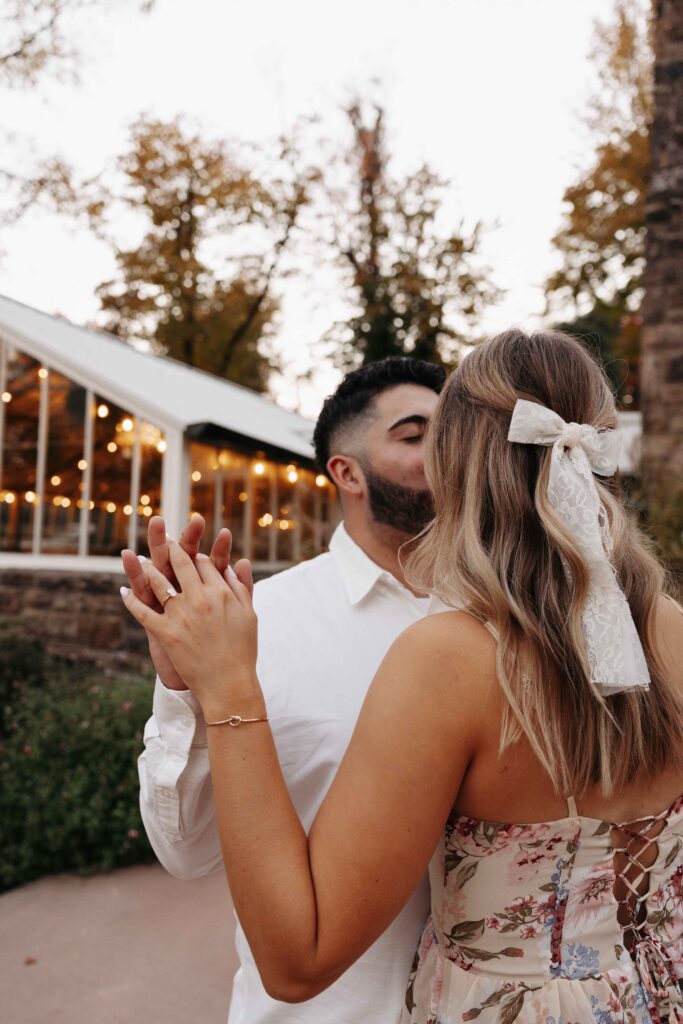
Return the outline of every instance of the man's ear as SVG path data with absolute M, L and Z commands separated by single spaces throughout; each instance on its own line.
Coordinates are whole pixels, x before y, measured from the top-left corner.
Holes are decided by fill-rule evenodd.
M 358 462 L 353 456 L 335 455 L 327 461 L 327 469 L 333 481 L 341 493 L 353 497 L 361 497 L 365 491 L 365 478 Z

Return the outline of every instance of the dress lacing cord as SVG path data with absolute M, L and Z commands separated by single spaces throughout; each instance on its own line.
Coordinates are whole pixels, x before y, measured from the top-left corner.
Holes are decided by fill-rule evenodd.
M 655 1021 L 683 1020 L 683 998 L 680 984 L 664 945 L 654 931 L 648 928 L 648 901 L 652 893 L 650 871 L 659 856 L 658 838 L 667 825 L 669 809 L 660 814 L 625 824 L 611 824 L 610 829 L 615 877 L 613 891 L 618 905 L 617 918 L 623 930 L 624 946 L 636 964 L 651 1002 L 651 1008 Z M 672 1006 L 677 1007 L 677 1015 L 671 1018 Z

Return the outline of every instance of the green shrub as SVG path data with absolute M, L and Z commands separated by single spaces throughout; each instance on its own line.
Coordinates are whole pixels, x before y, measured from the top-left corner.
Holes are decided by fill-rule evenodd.
M 151 709 L 152 682 L 120 674 L 113 678 L 93 665 L 45 656 L 39 644 L 0 633 L 0 697 L 3 701 L 0 738 L 0 892 L 52 872 L 71 870 L 93 872 L 155 859 L 142 826 L 139 810 L 136 760 L 142 746 L 142 731 Z

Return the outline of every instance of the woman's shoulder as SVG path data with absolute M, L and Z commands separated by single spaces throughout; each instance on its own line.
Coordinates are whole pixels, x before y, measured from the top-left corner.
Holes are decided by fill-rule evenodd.
M 653 623 L 653 639 L 656 652 L 662 661 L 664 668 L 671 673 L 674 680 L 683 688 L 683 607 L 675 600 L 667 595 L 661 594 L 656 600 Z

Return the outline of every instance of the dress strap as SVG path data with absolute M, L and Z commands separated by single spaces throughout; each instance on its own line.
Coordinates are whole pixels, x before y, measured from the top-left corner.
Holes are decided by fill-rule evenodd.
M 577 807 L 575 799 L 573 796 L 567 796 L 566 799 L 568 812 L 568 816 L 572 818 L 577 817 L 578 815 Z
M 683 608 L 679 602 L 674 599 L 671 595 L 666 594 L 662 595 L 667 598 L 670 602 L 671 601 L 681 614 L 683 614 Z

